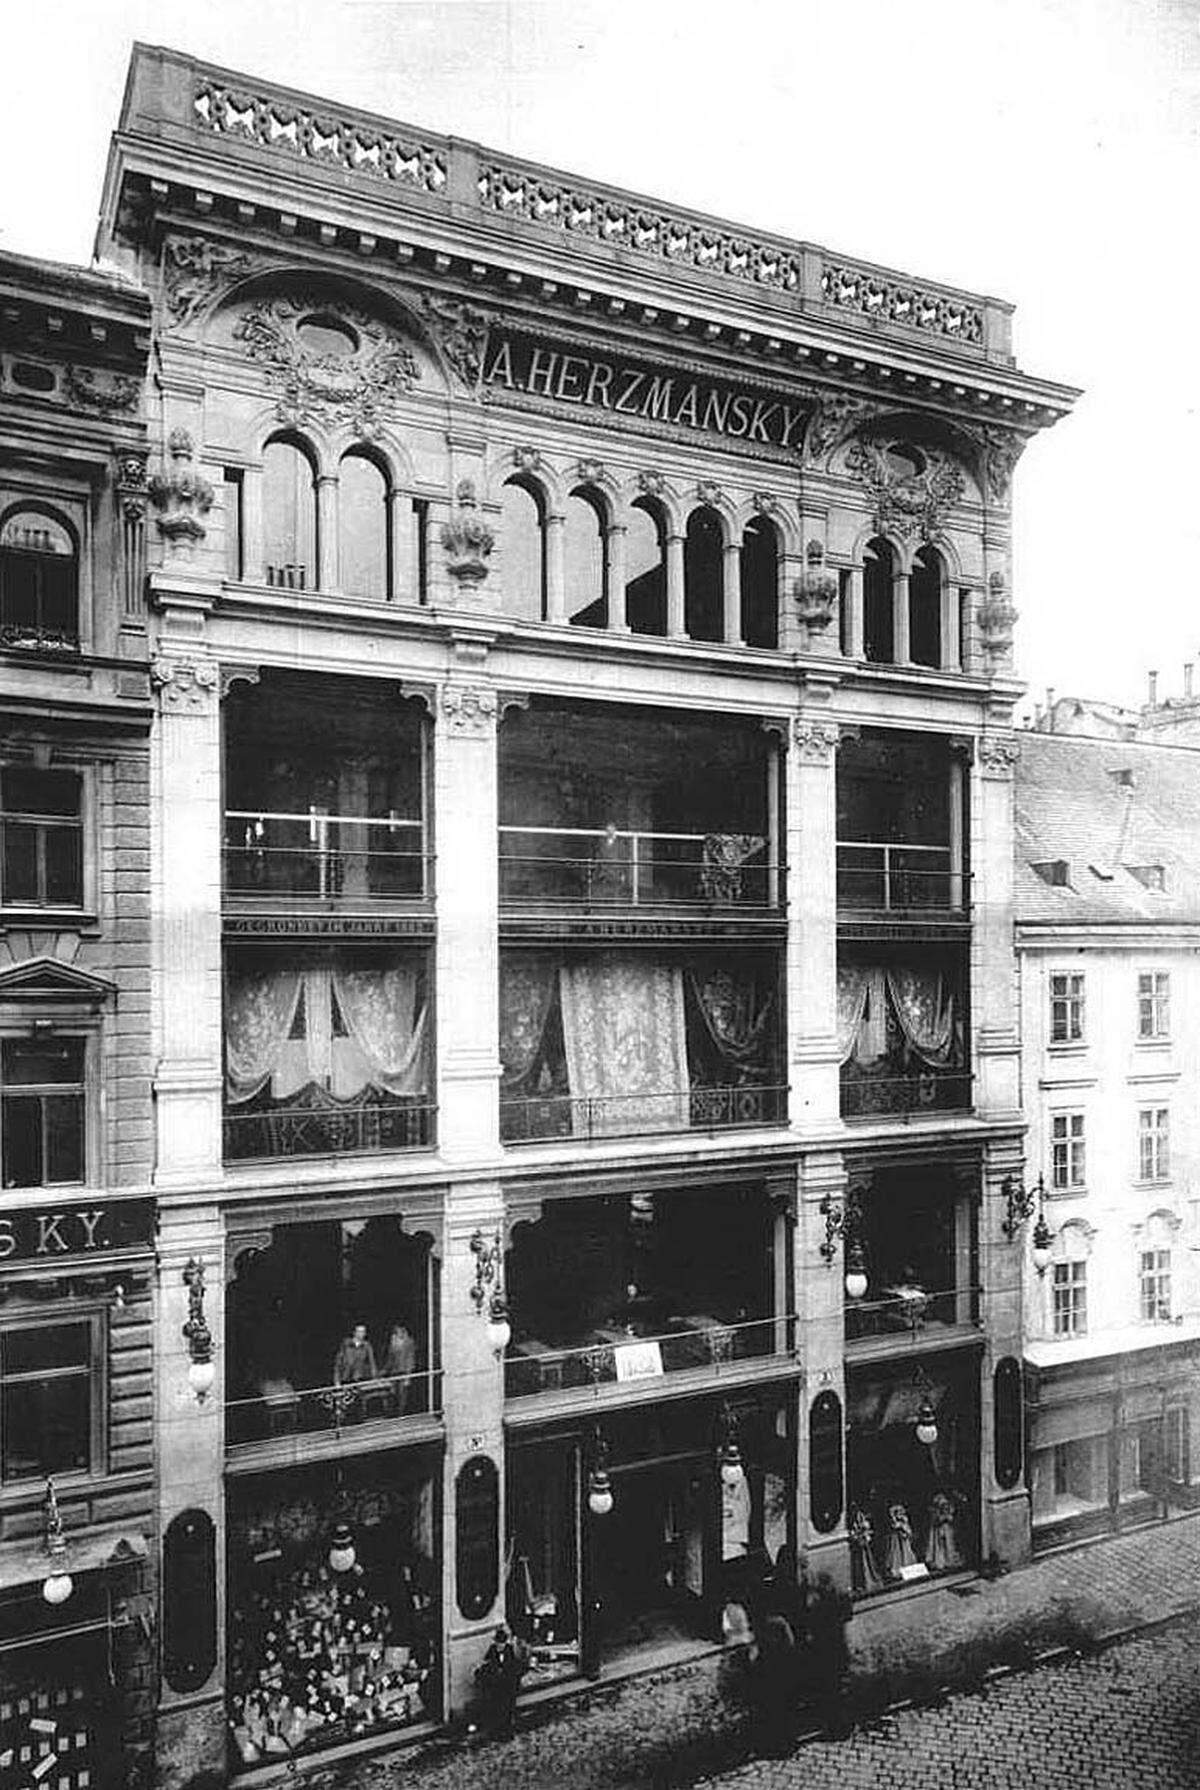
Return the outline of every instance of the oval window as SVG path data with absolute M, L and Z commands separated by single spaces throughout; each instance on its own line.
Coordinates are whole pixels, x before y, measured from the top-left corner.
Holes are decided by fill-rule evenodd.
M 338 319 L 323 315 L 311 315 L 302 319 L 296 326 L 296 333 L 303 346 L 315 355 L 324 358 L 346 359 L 356 353 L 359 345 L 358 338 L 352 330 Z
M 56 377 L 53 369 L 37 364 L 24 361 L 13 362 L 11 376 L 14 384 L 26 390 L 44 393 L 54 391 L 56 384 Z

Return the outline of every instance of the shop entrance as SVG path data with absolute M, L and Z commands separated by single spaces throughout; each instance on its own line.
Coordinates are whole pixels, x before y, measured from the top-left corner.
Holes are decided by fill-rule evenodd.
M 606 1660 L 653 1645 L 713 1636 L 719 1632 L 721 1600 L 719 1523 L 720 1513 L 716 1474 L 711 1456 L 697 1455 L 631 1464 L 612 1473 L 614 1506 L 594 1539 L 596 1584 L 601 1606 L 599 1644 Z

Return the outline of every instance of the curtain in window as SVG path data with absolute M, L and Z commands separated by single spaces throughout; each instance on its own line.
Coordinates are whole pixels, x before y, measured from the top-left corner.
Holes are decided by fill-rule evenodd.
M 887 986 L 892 1005 L 908 1047 L 921 1061 L 934 1068 L 943 1068 L 952 1063 L 956 1055 L 955 1002 L 941 975 L 935 971 L 902 968 L 887 971 Z
M 657 963 L 638 957 L 615 954 L 604 959 L 563 965 L 560 975 L 560 995 L 565 1052 L 571 1096 L 576 1103 L 588 1101 L 586 1110 L 573 1109 L 575 1129 L 596 1132 L 685 1128 L 688 1122 L 689 1104 L 682 969 Z
M 401 964 L 383 968 L 334 969 L 329 973 L 344 1023 L 369 1072 L 357 1086 L 362 1087 L 367 1080 L 395 1095 L 417 1095 L 427 1091 L 423 1044 L 426 1021 L 424 1006 L 418 1011 L 418 973 L 415 965 Z
M 738 1068 L 761 1067 L 765 1061 L 769 1022 L 774 1004 L 774 989 L 752 971 L 736 974 L 725 967 L 697 973 L 689 970 L 689 983 L 710 1040 L 724 1063 Z
M 882 968 L 857 964 L 840 965 L 837 974 L 837 1031 L 839 1059 L 842 1063 L 852 1060 L 866 1066 L 887 1055 L 887 1000 L 885 974 Z
M 500 961 L 500 1052 L 505 1083 L 518 1084 L 529 1074 L 541 1050 L 547 1022 L 556 990 L 556 961 L 549 957 L 523 953 L 517 956 L 505 954 Z
M 297 972 L 274 971 L 232 975 L 227 979 L 225 1025 L 228 1100 L 233 1104 L 245 1103 L 259 1093 L 277 1071 L 292 1028 L 301 991 L 301 977 Z

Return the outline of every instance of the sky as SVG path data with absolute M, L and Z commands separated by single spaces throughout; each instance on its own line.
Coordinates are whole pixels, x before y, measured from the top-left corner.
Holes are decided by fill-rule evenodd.
M 116 124 L 132 41 L 162 43 L 236 69 L 672 201 L 1015 303 L 1015 352 L 1023 370 L 1084 389 L 1074 413 L 1028 447 L 1014 479 L 1016 664 L 1034 699 L 1047 689 L 1133 705 L 1144 699 L 1148 671 L 1159 671 L 1159 696 L 1180 693 L 1183 662 L 1200 659 L 1200 627 L 1188 567 L 1200 567 L 1200 338 L 1194 321 L 1200 268 L 1200 0 L 736 0 L 206 0 L 179 13 L 147 0 L 30 0 L 5 12 L 6 94 L 0 113 L 0 248 L 72 262 L 90 259 L 109 134 Z

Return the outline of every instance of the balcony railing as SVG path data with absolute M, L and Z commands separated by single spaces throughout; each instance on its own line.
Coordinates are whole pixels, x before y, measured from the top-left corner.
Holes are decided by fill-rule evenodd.
M 973 1077 L 969 1072 L 923 1069 L 909 1074 L 855 1077 L 843 1070 L 840 1097 L 841 1115 L 846 1120 L 892 1115 L 908 1115 L 970 1109 Z
M 285 1379 L 264 1382 L 256 1396 L 226 1402 L 226 1445 L 232 1447 L 287 1437 L 323 1433 L 366 1424 L 394 1424 L 398 1419 L 436 1413 L 440 1408 L 441 1372 L 415 1373 L 353 1384 L 298 1388 Z
M 422 821 L 397 817 L 376 818 L 311 811 L 227 810 L 224 853 L 226 893 L 263 900 L 280 897 L 342 905 L 362 901 L 419 900 L 426 895 L 428 880 Z
M 430 1147 L 434 1139 L 435 1102 L 402 1098 L 383 1103 L 339 1101 L 329 1095 L 326 1103 L 275 1108 L 267 1111 L 226 1112 L 223 1119 L 224 1157 L 227 1162 L 288 1157 L 395 1151 Z
M 966 880 L 949 847 L 848 840 L 837 844 L 837 899 L 839 909 L 867 910 L 891 913 L 940 912 L 961 916 L 966 910 Z
M 735 1372 L 744 1362 L 791 1354 L 795 1344 L 795 1315 L 726 1323 L 710 1315 L 698 1314 L 669 1320 L 664 1329 L 642 1335 L 634 1328 L 598 1328 L 579 1346 L 555 1350 L 535 1337 L 527 1336 L 511 1345 L 505 1364 L 505 1394 L 510 1400 L 540 1393 L 583 1389 L 647 1379 L 690 1369 L 707 1369 L 717 1373 Z
M 978 1322 L 980 1287 L 970 1286 L 936 1290 L 914 1285 L 897 1285 L 883 1288 L 879 1298 L 845 1301 L 845 1334 L 847 1342 L 872 1338 L 886 1338 L 904 1335 L 917 1339 L 930 1325 L 942 1328 L 968 1326 Z
M 770 856 L 769 841 L 757 835 L 653 832 L 642 830 L 563 828 L 506 825 L 500 827 L 500 899 L 503 906 L 529 901 L 559 903 L 602 909 L 660 905 L 704 909 L 727 906 L 764 909 L 780 908 L 783 897 L 783 863 Z
M 500 1100 L 500 1131 L 503 1142 L 514 1143 L 570 1138 L 596 1139 L 672 1131 L 713 1130 L 787 1123 L 787 1084 L 711 1087 L 594 1098 L 555 1094 Z

